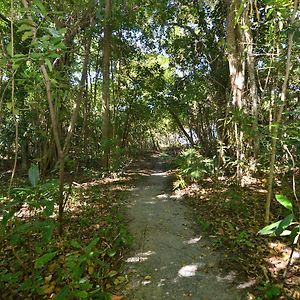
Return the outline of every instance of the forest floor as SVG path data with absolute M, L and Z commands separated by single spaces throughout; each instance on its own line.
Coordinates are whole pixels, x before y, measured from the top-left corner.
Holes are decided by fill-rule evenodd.
M 1 213 L 0 258 L 0 299 L 111 299 L 107 293 L 112 294 L 112 300 L 126 299 L 130 300 L 155 299 L 257 299 L 300 299 L 300 250 L 295 248 L 294 259 L 284 279 L 283 275 L 291 252 L 287 238 L 263 237 L 256 234 L 264 225 L 263 219 L 266 194 L 265 182 L 260 179 L 252 180 L 242 188 L 236 185 L 233 178 L 223 176 L 217 180 L 208 177 L 197 183 L 190 184 L 184 189 L 174 191 L 172 183 L 176 178 L 176 170 L 172 170 L 171 159 L 155 155 L 136 158 L 120 172 L 104 177 L 100 170 L 81 169 L 79 176 L 67 178 L 73 184 L 65 210 L 64 234 L 60 237 L 55 226 L 57 207 L 47 207 L 56 200 L 57 182 L 51 178 L 46 179 L 35 188 L 30 187 L 25 174 L 17 174 L 10 201 L 6 196 L 10 173 L 3 169 L 0 173 L 0 209 Z M 281 219 L 285 212 L 280 205 L 272 202 L 272 220 Z

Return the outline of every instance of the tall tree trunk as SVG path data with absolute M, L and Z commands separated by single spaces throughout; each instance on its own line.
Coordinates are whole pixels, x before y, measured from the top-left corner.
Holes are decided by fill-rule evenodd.
M 236 14 L 242 3 L 240 0 L 227 0 L 228 9 L 227 16 L 227 52 L 229 67 L 230 74 L 230 78 L 232 101 L 232 106 L 241 113 L 244 105 L 243 99 L 245 76 L 245 62 L 243 57 L 243 53 L 244 49 L 241 28 L 236 20 L 237 18 Z M 234 130 L 236 146 L 237 172 L 237 177 L 240 182 L 242 177 L 242 172 L 241 163 L 244 158 L 243 141 L 243 132 L 241 131 L 240 124 L 236 121 L 234 125 Z
M 252 126 L 253 130 L 253 150 L 254 158 L 256 159 L 259 152 L 259 146 L 258 123 L 258 97 L 256 80 L 255 67 L 255 62 L 253 54 L 253 38 L 249 16 L 249 13 L 251 13 L 253 2 L 253 0 L 250 0 L 246 7 L 245 16 L 245 22 L 246 28 L 244 32 L 246 44 L 247 54 L 247 64 L 248 78 L 250 93 L 251 104 L 251 108 L 253 120 Z
M 265 223 L 269 223 L 270 217 L 270 209 L 271 201 L 273 194 L 274 170 L 276 154 L 276 148 L 278 136 L 278 128 L 281 122 L 282 116 L 286 102 L 286 97 L 287 93 L 289 76 L 292 66 L 291 57 L 293 41 L 294 31 L 291 31 L 288 36 L 288 43 L 287 56 L 285 74 L 284 81 L 282 86 L 281 95 L 281 102 L 276 119 L 276 126 L 272 126 L 272 139 L 270 157 L 269 175 L 268 180 L 268 191 L 266 204 L 265 211 Z M 297 12 L 298 6 L 298 0 L 295 0 L 294 4 L 294 8 L 291 20 L 291 24 L 294 24 L 295 18 Z
M 110 64 L 111 42 L 112 28 L 111 24 L 112 6 L 112 0 L 105 0 L 105 17 L 103 45 L 103 70 L 102 68 L 103 75 L 102 98 L 102 142 L 104 147 L 103 164 L 104 169 L 109 170 L 110 150 L 108 144 L 111 135 L 110 112 Z

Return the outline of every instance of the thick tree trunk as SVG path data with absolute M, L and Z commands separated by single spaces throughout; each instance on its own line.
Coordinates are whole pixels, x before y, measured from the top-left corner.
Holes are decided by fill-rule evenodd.
M 227 54 L 229 66 L 232 101 L 233 108 L 242 111 L 244 104 L 243 95 L 244 91 L 245 75 L 245 62 L 243 57 L 244 45 L 243 46 L 242 31 L 237 21 L 236 23 L 236 13 L 240 7 L 242 1 L 238 0 L 227 1 L 228 6 L 227 21 Z M 237 175 L 238 181 L 241 181 L 242 176 L 242 172 L 241 163 L 244 158 L 243 141 L 243 133 L 238 122 L 235 122 L 234 127 L 236 149 L 237 171 Z
M 103 70 L 102 68 L 103 75 L 102 98 L 102 142 L 104 147 L 103 164 L 104 169 L 109 170 L 110 149 L 107 145 L 111 135 L 110 112 L 110 62 L 111 42 L 111 38 L 112 30 L 110 22 L 111 22 L 112 8 L 112 0 L 105 0 L 105 23 L 104 27 L 103 50 Z

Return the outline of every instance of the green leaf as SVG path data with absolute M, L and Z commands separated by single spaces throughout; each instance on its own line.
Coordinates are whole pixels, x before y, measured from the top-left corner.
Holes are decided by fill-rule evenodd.
M 72 298 L 72 294 L 71 291 L 68 286 L 66 286 L 62 288 L 57 295 L 56 294 L 55 300 L 65 300 L 70 299 Z
M 52 72 L 53 69 L 51 61 L 47 58 L 46 57 L 45 62 L 50 72 Z
M 99 241 L 101 239 L 98 237 L 96 238 L 94 238 L 88 245 L 85 249 L 86 253 L 89 254 Z
M 77 241 L 73 239 L 73 240 L 70 241 L 70 245 L 76 249 L 81 249 L 81 245 L 80 245 L 78 241 L 77 243 Z
M 25 31 L 21 38 L 22 41 L 24 41 L 31 37 L 33 35 L 32 31 Z
M 284 219 L 271 224 L 266 226 L 258 232 L 259 234 L 263 235 L 267 235 L 274 234 L 279 235 L 292 223 L 294 216 L 293 214 L 289 214 L 289 215 L 284 218 Z
M 38 166 L 35 164 L 31 164 L 31 165 L 28 172 L 29 180 L 32 186 L 34 187 L 36 186 L 40 179 L 40 175 Z
M 264 235 L 268 235 L 274 233 L 278 227 L 281 221 L 281 220 L 266 226 L 258 232 L 259 234 Z
M 30 54 L 31 59 L 34 60 L 40 60 L 42 58 L 43 54 L 42 53 L 34 52 Z
M 17 32 L 30 31 L 31 33 L 32 28 L 33 27 L 27 24 L 23 23 L 18 29 Z
M 53 259 L 56 255 L 56 251 L 54 252 L 49 252 L 38 258 L 35 262 L 35 268 L 41 268 L 47 263 Z
M 296 226 L 296 228 L 295 226 L 291 232 L 290 237 L 293 244 L 297 244 L 298 240 L 299 240 L 300 232 L 300 226 Z
M 277 195 L 275 196 L 277 201 L 286 208 L 291 211 L 293 211 L 293 206 L 290 200 L 285 197 L 286 196 L 281 195 Z
M 41 2 L 42 1 L 36 0 L 34 2 L 34 3 L 39 9 L 42 14 L 45 15 L 47 14 L 47 12 L 44 6 Z
M 274 299 L 274 296 L 280 296 L 281 294 L 281 290 L 280 288 L 275 286 L 271 286 L 266 292 L 266 294 L 269 300 L 270 299 Z
M 285 229 L 292 223 L 294 216 L 295 215 L 291 214 L 287 216 L 282 220 L 281 221 L 275 231 L 275 235 L 277 236 L 281 235 L 282 232 L 283 234 L 284 229 Z
M 88 296 L 88 292 L 84 291 L 76 291 L 74 292 L 74 296 L 75 296 L 81 299 L 85 299 L 88 298 L 89 294 Z
M 50 242 L 50 241 L 52 237 L 55 226 L 55 224 L 53 220 L 48 220 L 44 222 L 43 221 L 41 232 L 42 230 L 42 237 L 43 241 L 47 243 Z
M 116 252 L 114 249 L 109 249 L 107 252 L 108 256 L 111 257 L 115 256 Z
M 11 56 L 12 56 L 13 48 L 12 49 L 12 44 L 10 41 L 9 43 L 6 47 L 8 55 Z

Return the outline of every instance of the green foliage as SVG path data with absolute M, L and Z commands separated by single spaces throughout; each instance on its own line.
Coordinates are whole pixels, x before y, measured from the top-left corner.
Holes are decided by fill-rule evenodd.
M 247 232 L 243 231 L 241 231 L 237 236 L 234 240 L 234 245 L 241 247 L 252 248 L 254 247 L 254 245 L 251 241 Z
M 126 277 L 120 275 L 118 271 L 112 268 L 115 257 L 123 247 L 131 243 L 132 239 L 119 218 L 116 218 L 109 215 L 105 221 L 106 225 L 93 235 L 91 239 L 85 239 L 77 240 L 70 238 L 65 238 L 60 241 L 53 237 L 47 242 L 40 239 L 34 241 L 30 240 L 23 240 L 24 252 L 21 247 L 16 248 L 16 256 L 20 259 L 6 262 L 10 267 L 0 271 L 0 289 L 14 290 L 17 295 L 31 295 L 35 297 L 46 297 L 49 293 L 53 294 L 55 289 L 55 299 L 110 299 L 111 295 L 104 291 L 105 284 L 116 285 L 126 281 Z M 24 269 L 24 266 L 20 262 L 26 257 L 28 267 Z M 29 243 L 32 250 L 29 254 L 26 249 Z M 10 236 L 5 237 L 11 242 Z M 21 226 L 15 223 L 16 228 Z M 25 228 L 30 229 L 30 224 Z
M 202 218 L 200 217 L 198 217 L 196 221 L 199 226 L 200 226 L 201 230 L 205 232 L 209 231 L 209 230 L 211 226 L 211 224 Z
M 44 267 L 44 265 L 50 261 L 56 256 L 56 252 L 49 252 L 45 254 L 37 259 L 36 258 L 35 264 L 35 268 L 40 268 Z
M 282 290 L 280 286 L 278 285 L 273 284 L 269 282 L 265 282 L 267 283 L 261 284 L 263 285 L 259 287 L 259 290 L 265 295 L 264 299 L 278 299 L 278 297 L 282 295 Z
M 183 151 L 177 160 L 178 171 L 177 174 L 177 180 L 174 184 L 174 188 L 184 188 L 188 184 L 192 182 L 197 182 L 204 178 L 205 174 L 209 174 L 213 172 L 214 168 L 214 160 L 206 158 L 201 155 L 199 150 L 194 148 L 190 148 Z
M 294 221 L 295 215 L 294 216 L 293 206 L 292 202 L 284 196 L 282 195 L 276 195 L 276 200 L 283 206 L 291 212 L 290 214 L 289 214 L 283 219 L 266 226 L 259 231 L 258 233 L 262 235 L 267 235 L 286 236 L 290 236 L 291 241 L 294 245 L 298 242 L 300 234 L 300 223 L 296 221 Z M 290 227 L 294 227 L 290 230 L 286 230 Z
M 35 187 L 38 183 L 40 179 L 40 174 L 38 166 L 35 164 L 31 164 L 31 165 L 28 172 L 29 180 L 32 186 Z

